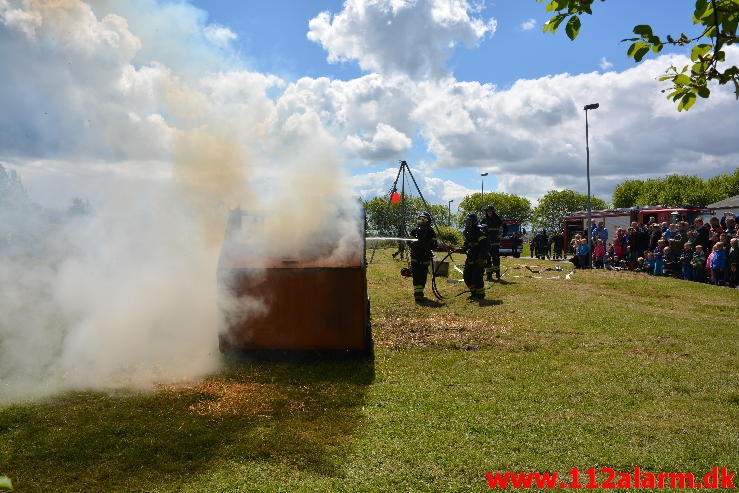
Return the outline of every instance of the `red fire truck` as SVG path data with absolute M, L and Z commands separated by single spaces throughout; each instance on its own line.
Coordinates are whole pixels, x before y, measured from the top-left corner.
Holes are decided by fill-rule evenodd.
M 501 256 L 505 256 L 510 255 L 516 258 L 520 257 L 520 254 L 523 242 L 523 233 L 520 221 L 513 219 L 503 219 L 503 225 L 501 229 L 500 245 L 499 250 Z
M 703 207 L 690 206 L 666 207 L 657 205 L 615 209 L 597 210 L 591 211 L 591 223 L 596 224 L 602 220 L 611 238 L 618 227 L 627 229 L 633 221 L 643 225 L 654 222 L 671 224 L 680 221 L 686 221 L 691 224 L 696 217 L 702 217 L 705 221 L 713 214 L 713 210 Z M 570 214 L 563 220 L 564 240 L 566 246 L 576 234 L 584 235 L 587 225 L 587 211 L 578 211 Z

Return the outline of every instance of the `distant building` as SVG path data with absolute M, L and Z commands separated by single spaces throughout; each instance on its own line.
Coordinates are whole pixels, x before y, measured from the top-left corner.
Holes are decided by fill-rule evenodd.
M 715 210 L 715 215 L 720 218 L 728 213 L 732 214 L 735 216 L 739 216 L 739 195 L 735 195 L 735 196 L 710 204 L 707 207 Z

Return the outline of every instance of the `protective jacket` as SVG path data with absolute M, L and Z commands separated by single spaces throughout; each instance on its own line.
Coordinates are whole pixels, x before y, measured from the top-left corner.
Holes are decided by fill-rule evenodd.
M 495 212 L 490 216 L 485 216 L 480 223 L 486 234 L 488 241 L 489 247 L 497 247 L 500 243 L 500 229 L 503 223 L 501 218 Z
M 433 228 L 429 225 L 425 225 L 414 228 L 411 232 L 411 236 L 418 240 L 410 244 L 411 258 L 420 261 L 427 261 L 431 259 L 433 255 L 433 251 L 437 246 L 436 234 Z
M 467 259 L 466 263 L 474 263 L 483 266 L 488 255 L 489 249 L 489 244 L 487 235 L 484 226 L 475 226 L 471 227 L 465 228 L 464 233 L 464 243 L 462 249 L 467 255 Z

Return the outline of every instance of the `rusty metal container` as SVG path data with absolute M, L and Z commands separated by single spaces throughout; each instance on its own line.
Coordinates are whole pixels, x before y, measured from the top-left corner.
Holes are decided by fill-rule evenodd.
M 276 351 L 299 352 L 314 351 L 368 356 L 372 354 L 372 344 L 369 301 L 367 287 L 364 238 L 362 234 L 357 251 L 339 261 L 328 259 L 305 258 L 301 259 L 261 259 L 257 262 L 237 249 L 223 249 L 219 264 L 219 278 L 222 286 L 236 300 L 257 300 L 260 309 L 247 310 L 243 315 L 229 313 L 227 331 L 219 336 L 219 347 L 222 352 L 237 350 L 252 352 Z M 230 220 L 231 227 L 240 226 L 240 221 Z

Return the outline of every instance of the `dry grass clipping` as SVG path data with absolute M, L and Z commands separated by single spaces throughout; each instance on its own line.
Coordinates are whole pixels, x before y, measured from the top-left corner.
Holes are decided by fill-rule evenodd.
M 476 350 L 488 347 L 510 347 L 510 342 L 504 337 L 510 333 L 509 320 L 499 320 L 494 323 L 488 320 L 471 320 L 453 315 L 443 315 L 426 317 L 419 319 L 404 316 L 392 317 L 379 317 L 373 318 L 373 329 L 375 342 L 378 346 L 394 349 L 423 348 L 428 347 L 467 350 Z

